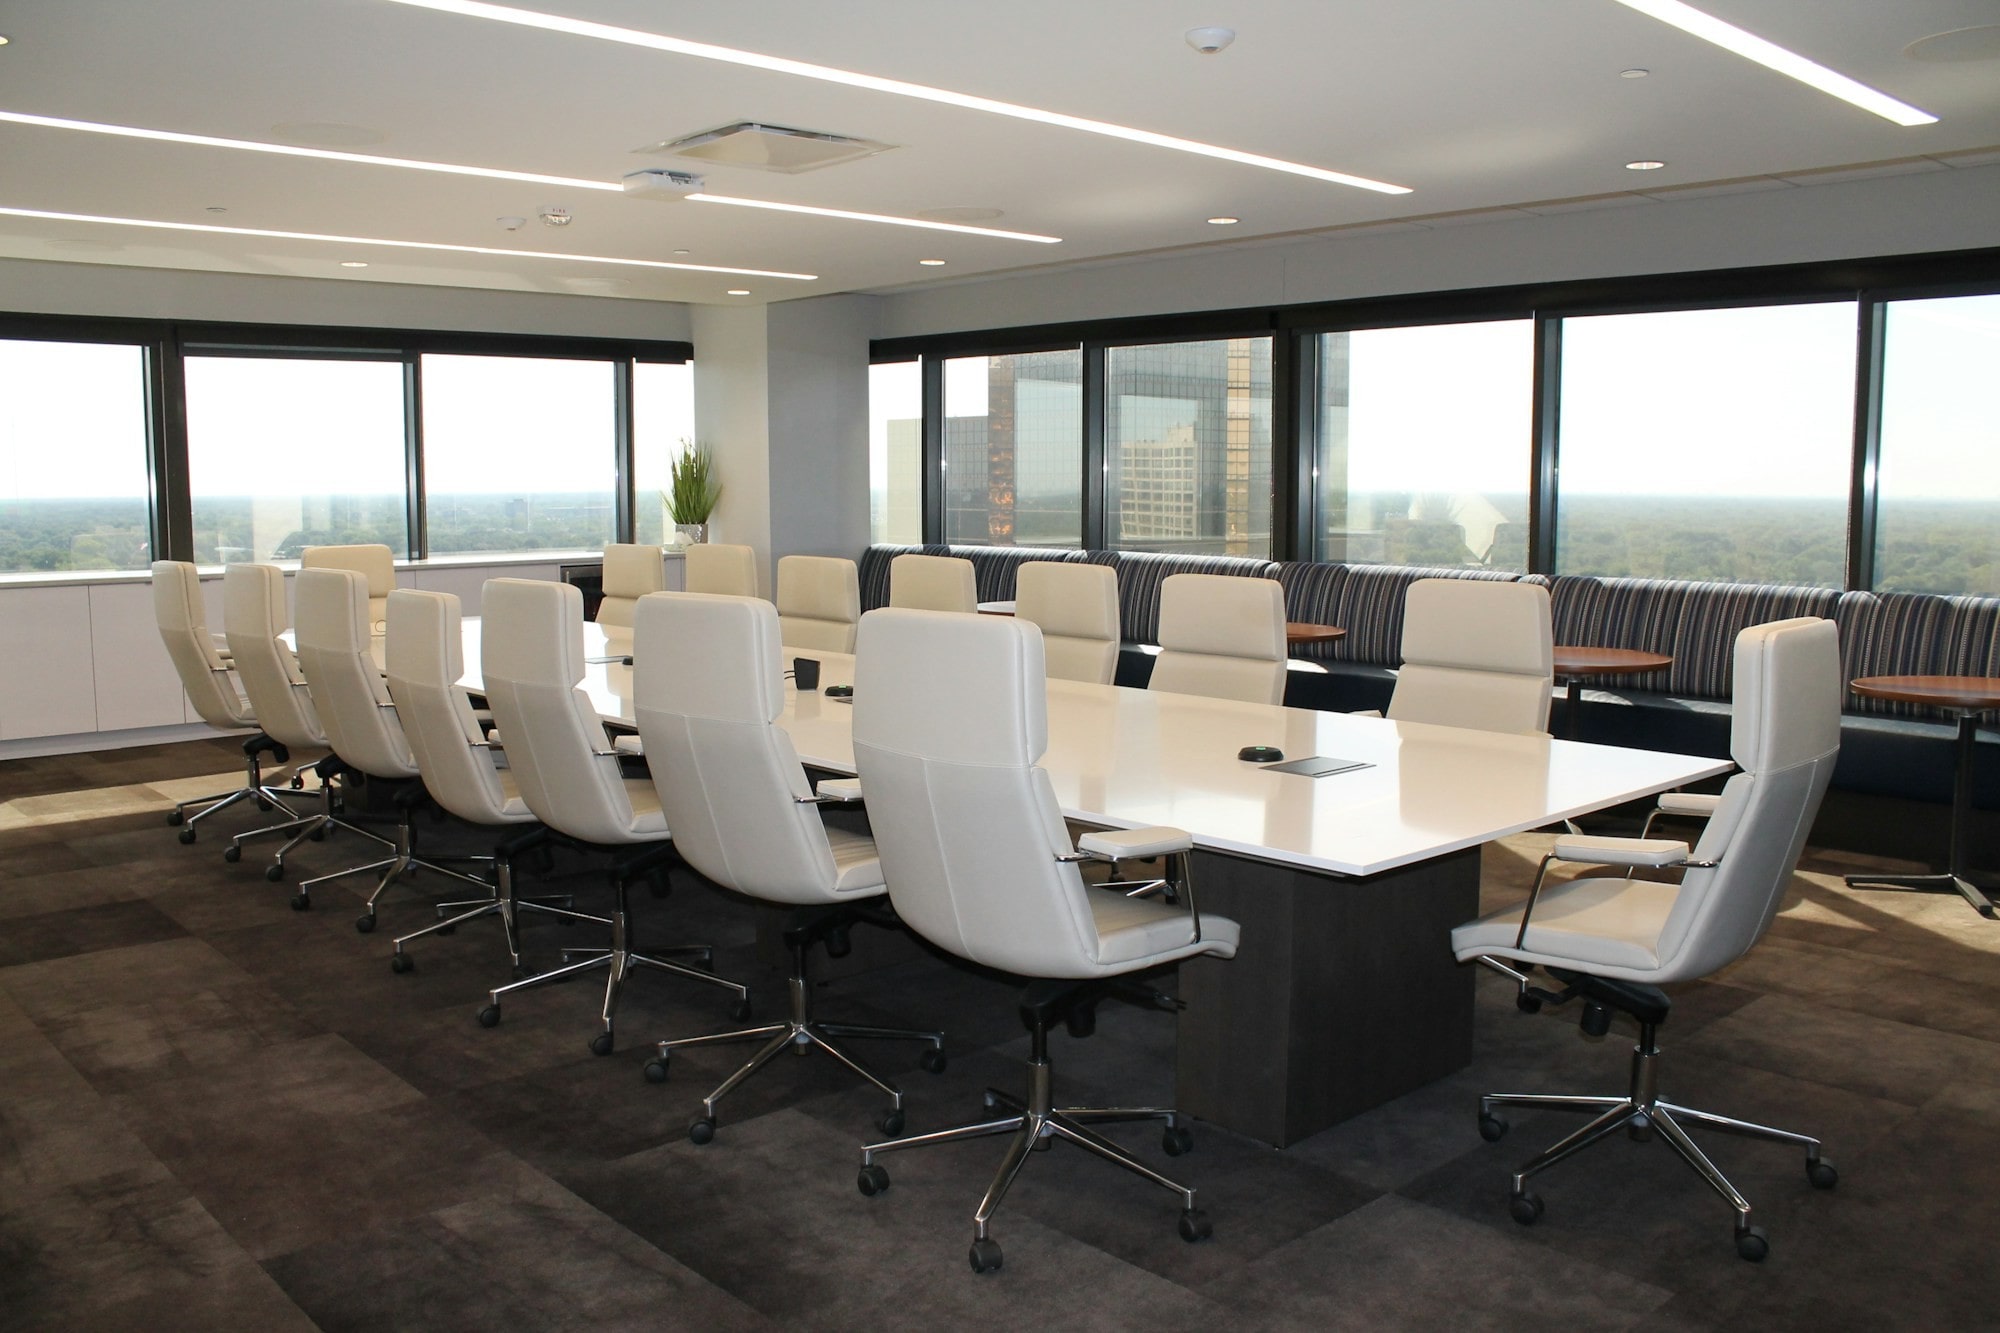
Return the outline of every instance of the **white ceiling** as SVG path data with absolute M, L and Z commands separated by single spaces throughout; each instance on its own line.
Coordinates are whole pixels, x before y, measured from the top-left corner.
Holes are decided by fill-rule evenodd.
M 180 232 L 0 215 L 0 257 L 718 303 L 897 288 L 1034 267 L 1455 213 L 1887 163 L 1942 171 L 2000 145 L 2000 59 L 1919 60 L 1904 49 L 1933 34 L 2000 22 L 1995 0 L 1704 0 L 1709 11 L 1940 117 L 1935 125 L 1901 128 L 1606 0 L 754 0 L 523 0 L 547 11 L 1066 112 L 1411 186 L 1394 196 L 888 94 L 374 0 L 0 0 L 0 111 L 612 181 L 647 166 L 689 167 L 716 193 L 897 215 L 970 207 L 1001 210 L 990 226 L 1062 236 L 1053 246 L 727 207 L 0 124 L 0 208 L 533 251 L 524 257 L 402 250 L 340 242 Z M 797 176 L 684 162 L 632 150 L 741 119 L 883 140 L 895 151 Z M 598 265 L 567 256 L 604 256 L 811 273 L 810 282 Z M 1191 51 L 1182 33 L 1202 24 L 1236 28 L 1236 43 L 1213 57 Z M 328 143 L 309 126 L 361 127 L 368 142 Z M 536 220 L 543 205 L 567 206 L 576 220 L 558 231 Z M 1644 157 L 1670 165 L 1641 175 L 1622 164 Z

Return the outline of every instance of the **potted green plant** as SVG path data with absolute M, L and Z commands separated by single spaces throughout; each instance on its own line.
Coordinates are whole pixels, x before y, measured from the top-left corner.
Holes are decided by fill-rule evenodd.
M 704 444 L 696 444 L 682 440 L 682 450 L 672 465 L 668 506 L 672 521 L 685 542 L 698 543 L 706 540 L 708 521 L 722 494 L 722 486 L 717 477 L 712 449 Z

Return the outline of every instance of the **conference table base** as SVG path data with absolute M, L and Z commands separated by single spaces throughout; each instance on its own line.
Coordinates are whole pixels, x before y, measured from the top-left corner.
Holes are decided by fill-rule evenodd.
M 1449 946 L 1450 930 L 1479 914 L 1480 854 L 1473 848 L 1367 878 L 1353 879 L 1221 855 L 1197 853 L 1195 878 L 1200 909 L 1237 919 L 1242 939 L 1234 960 L 1196 959 L 1181 963 L 1175 1107 L 1186 1114 L 1282 1148 L 1469 1065 L 1473 1050 L 1474 969 L 1457 964 Z

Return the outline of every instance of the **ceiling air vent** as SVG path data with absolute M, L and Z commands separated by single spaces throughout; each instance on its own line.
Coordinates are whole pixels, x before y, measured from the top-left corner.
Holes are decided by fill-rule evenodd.
M 829 133 L 816 132 L 751 122 L 741 122 L 640 148 L 637 152 L 690 158 L 709 163 L 796 174 L 888 151 L 895 145 Z

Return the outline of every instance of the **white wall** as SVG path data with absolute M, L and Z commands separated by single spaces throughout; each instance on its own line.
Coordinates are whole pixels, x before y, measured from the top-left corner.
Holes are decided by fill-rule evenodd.
M 723 493 L 710 525 L 710 540 L 751 546 L 756 551 L 763 590 L 770 591 L 772 536 L 769 449 L 769 352 L 766 307 L 696 307 L 692 312 L 692 330 L 696 348 L 694 383 L 697 440 L 712 447 Z
M 1302 239 L 1073 267 L 884 295 L 878 301 L 875 337 L 891 337 L 1175 312 L 1268 306 L 1571 279 L 1794 263 L 2000 245 L 2000 165 L 1952 168 L 1931 162 L 1926 170 L 1797 186 L 1771 180 L 1741 192 L 1692 193 L 1599 206 L 1498 214 L 1479 221 L 1361 230 Z
M 772 559 L 789 553 L 855 557 L 868 543 L 870 534 L 868 456 L 868 361 L 876 298 L 841 296 L 783 303 L 769 308 L 769 438 Z
M 0 312 L 178 320 L 457 330 L 526 334 L 669 340 L 690 339 L 689 310 L 681 304 L 546 293 L 520 293 L 274 276 L 185 272 L 145 268 L 0 259 Z

